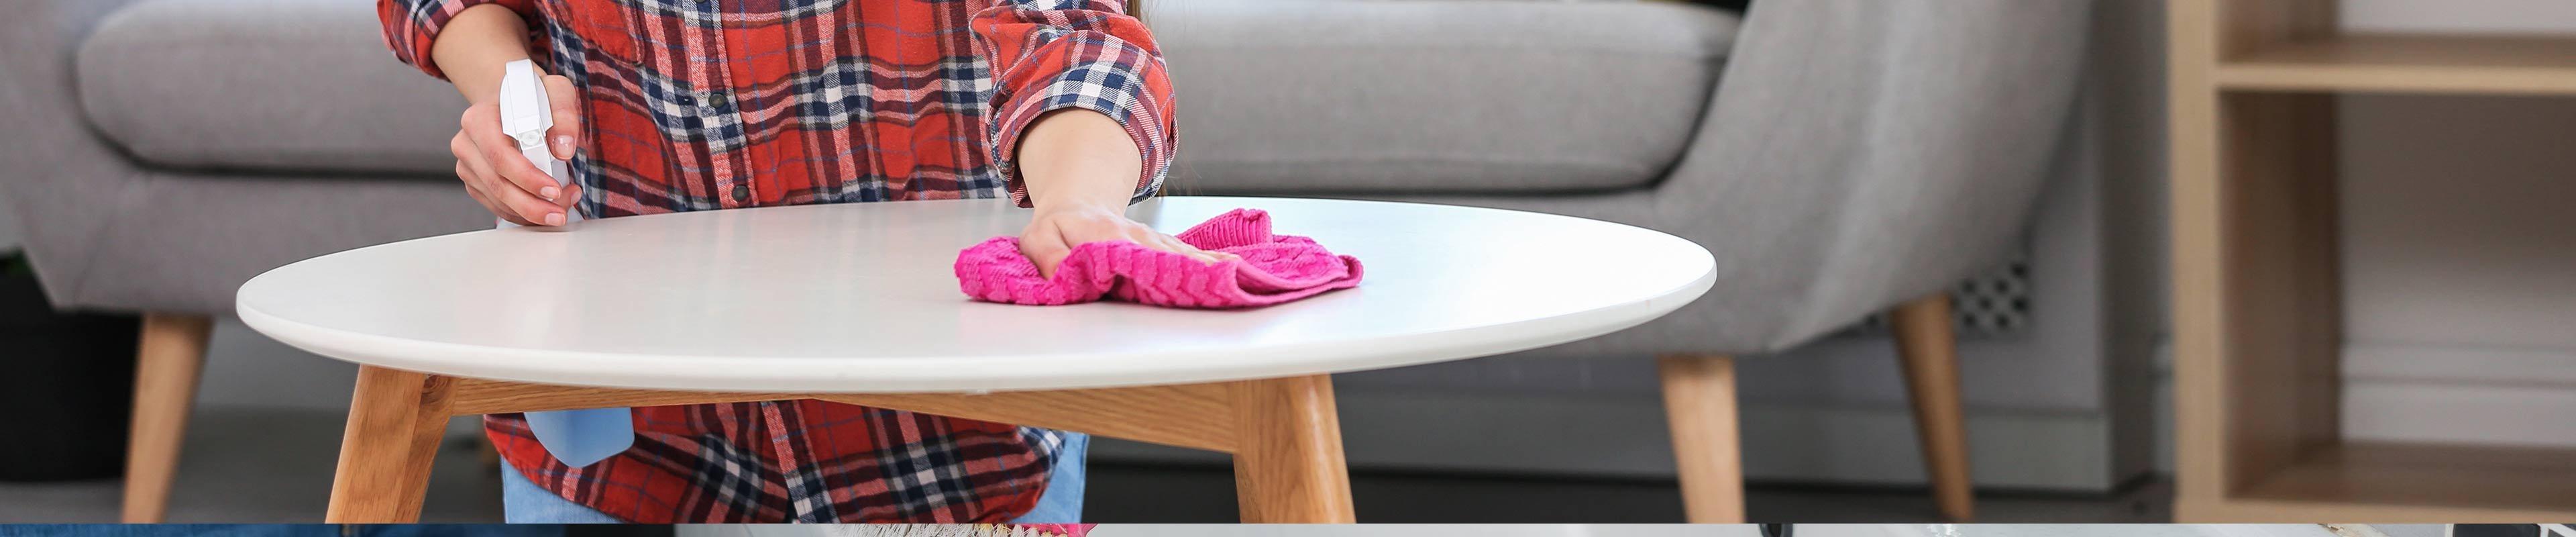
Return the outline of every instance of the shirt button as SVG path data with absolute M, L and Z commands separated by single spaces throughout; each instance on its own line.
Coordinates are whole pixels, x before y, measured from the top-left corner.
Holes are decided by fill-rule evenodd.
M 732 187 L 730 194 L 733 200 L 737 202 L 741 202 L 748 201 L 750 197 L 750 190 L 747 185 L 741 185 L 739 184 Z

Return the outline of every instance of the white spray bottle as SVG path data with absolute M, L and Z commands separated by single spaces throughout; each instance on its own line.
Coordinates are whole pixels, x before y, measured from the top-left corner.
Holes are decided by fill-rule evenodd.
M 626 407 L 559 411 L 527 412 L 525 417 L 534 436 L 558 460 L 572 467 L 587 466 L 630 448 L 634 440 L 631 410 Z M 519 60 L 505 64 L 498 102 L 503 132 L 515 141 L 524 156 L 554 179 L 563 192 L 570 192 L 573 180 L 565 161 L 554 158 L 546 142 L 547 131 L 553 126 L 551 106 L 542 79 L 531 60 Z M 565 229 L 582 219 L 577 205 L 566 213 L 565 226 L 531 228 L 536 229 Z M 500 221 L 499 227 L 517 227 L 506 221 Z
M 498 99 L 502 132 L 516 143 L 523 156 L 554 180 L 563 192 L 571 192 L 572 177 L 565 161 L 554 158 L 546 141 L 547 135 L 553 124 L 551 107 L 543 80 L 531 60 L 517 60 L 505 64 Z M 577 205 L 565 213 L 565 226 L 570 226 L 583 219 Z

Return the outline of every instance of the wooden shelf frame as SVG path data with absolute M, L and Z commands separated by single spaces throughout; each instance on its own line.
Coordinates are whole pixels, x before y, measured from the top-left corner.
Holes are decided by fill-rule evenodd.
M 2576 36 L 2513 36 L 2389 34 L 2357 34 L 2270 43 L 2228 58 L 2218 65 L 2213 78 L 2226 90 L 2251 91 L 2576 95 Z
M 2341 35 L 2334 0 L 2168 0 L 2170 184 L 2178 482 L 2175 516 L 2186 522 L 2530 522 L 2576 520 L 2576 450 L 2348 442 L 2340 429 L 2342 326 L 2337 218 L 2336 93 L 2355 92 L 2576 95 L 2576 38 Z
M 2333 444 L 2274 472 L 2221 500 L 2187 496 L 2177 501 L 2178 517 L 2193 521 L 2280 521 L 2286 519 L 2385 522 L 2470 522 L 2523 523 L 2567 519 L 2576 509 L 2576 483 L 2567 479 L 2576 473 L 2576 449 L 2358 442 Z

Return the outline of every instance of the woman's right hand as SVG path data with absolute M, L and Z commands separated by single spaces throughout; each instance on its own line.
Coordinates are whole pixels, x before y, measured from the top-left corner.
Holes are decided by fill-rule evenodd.
M 503 133 L 496 94 L 474 99 L 462 115 L 459 132 L 451 139 L 450 148 L 457 160 L 455 172 L 471 197 L 501 219 L 521 225 L 561 226 L 580 195 L 578 185 L 558 186 L 557 181 L 523 155 L 513 139 Z M 543 78 L 554 124 L 547 134 L 548 147 L 556 158 L 569 160 L 575 151 L 580 124 L 578 93 L 567 77 L 546 74 Z

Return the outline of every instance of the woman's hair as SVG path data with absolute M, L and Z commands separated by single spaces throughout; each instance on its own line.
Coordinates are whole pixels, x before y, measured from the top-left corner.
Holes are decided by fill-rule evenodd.
M 1126 10 L 1129 15 L 1141 19 L 1143 15 L 1143 11 L 1145 0 L 1126 0 Z

